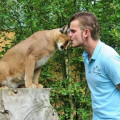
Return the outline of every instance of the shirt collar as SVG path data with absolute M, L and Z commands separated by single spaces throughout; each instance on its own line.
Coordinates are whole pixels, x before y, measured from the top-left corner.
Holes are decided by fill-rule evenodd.
M 102 42 L 101 43 L 100 39 L 95 49 L 91 58 L 91 59 L 96 60 L 97 57 L 100 51 Z M 83 53 L 83 57 L 88 57 L 88 54 L 85 50 Z
M 84 51 L 82 56 L 85 57 L 89 56 L 87 55 L 89 54 L 85 51 Z
M 102 42 L 101 43 L 100 39 L 95 49 L 91 58 L 91 59 L 95 59 L 93 60 L 97 59 L 97 57 L 100 51 Z

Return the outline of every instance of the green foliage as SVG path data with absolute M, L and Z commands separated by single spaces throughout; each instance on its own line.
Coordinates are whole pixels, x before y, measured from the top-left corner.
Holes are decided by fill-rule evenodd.
M 120 21 L 119 23 L 120 15 L 120 5 L 118 0 L 105 0 L 107 1 L 99 0 L 58 0 L 60 1 L 52 0 L 39 0 L 41 1 L 35 0 L 0 0 L 0 31 L 4 31 L 8 32 L 13 31 L 15 32 L 15 39 L 11 42 L 13 46 L 26 38 L 35 32 L 39 30 L 50 29 L 57 28 L 69 23 L 70 17 L 76 12 L 80 11 L 87 10 L 94 13 L 98 18 L 100 25 L 100 30 L 101 40 L 115 48 L 120 53 L 120 41 L 119 43 L 120 35 Z M 72 49 L 71 46 L 67 51 L 63 52 L 56 51 L 53 57 L 49 61 L 43 68 L 40 78 L 40 82 L 46 87 L 52 87 L 53 91 L 51 95 L 51 102 L 59 114 L 60 120 L 91 120 L 92 113 L 91 108 L 91 102 L 89 89 L 86 82 L 85 78 L 85 74 L 82 56 L 83 50 L 80 48 L 76 48 Z M 4 49 L 0 52 L 0 56 L 4 54 L 9 48 L 7 44 Z

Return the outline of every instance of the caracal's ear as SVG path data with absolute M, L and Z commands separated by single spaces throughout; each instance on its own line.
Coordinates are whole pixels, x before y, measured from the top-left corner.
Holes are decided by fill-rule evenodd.
M 70 29 L 69 29 L 68 25 L 64 25 L 59 31 L 63 34 L 68 34 Z

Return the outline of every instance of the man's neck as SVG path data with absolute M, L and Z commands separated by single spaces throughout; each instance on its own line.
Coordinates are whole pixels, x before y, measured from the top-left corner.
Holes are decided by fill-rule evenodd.
M 91 58 L 96 47 L 99 41 L 100 40 L 93 40 L 91 39 L 87 41 L 84 47 L 83 47 L 86 52 L 88 52 L 89 58 L 90 59 Z

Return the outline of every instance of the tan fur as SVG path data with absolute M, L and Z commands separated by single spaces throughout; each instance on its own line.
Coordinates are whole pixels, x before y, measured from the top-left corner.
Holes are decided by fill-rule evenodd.
M 0 85 L 2 86 L 6 86 L 10 88 L 16 88 L 20 85 L 25 83 L 25 87 L 29 88 L 30 87 L 35 88 L 37 87 L 42 88 L 42 84 L 38 84 L 38 80 L 40 73 L 42 65 L 47 61 L 54 52 L 56 48 L 57 44 L 57 43 L 61 42 L 62 44 L 62 48 L 64 45 L 64 48 L 67 47 L 67 42 L 69 39 L 67 35 L 68 34 L 64 34 L 60 33 L 59 29 L 52 29 L 54 30 L 49 30 L 39 31 L 35 33 L 25 40 L 16 45 L 12 48 L 7 51 L 7 52 L 0 61 Z

